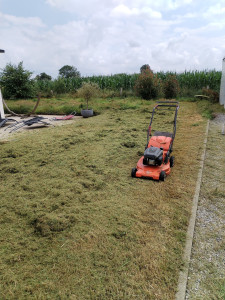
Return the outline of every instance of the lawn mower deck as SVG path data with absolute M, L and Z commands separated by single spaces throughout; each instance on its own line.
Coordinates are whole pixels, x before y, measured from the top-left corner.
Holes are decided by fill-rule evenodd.
M 147 144 L 145 149 L 144 154 L 139 160 L 136 167 L 132 169 L 131 176 L 141 178 L 150 178 L 156 180 L 160 180 L 164 181 L 167 175 L 169 175 L 174 164 L 174 157 L 170 155 L 173 150 L 173 142 L 175 137 L 176 131 L 176 123 L 178 108 L 179 110 L 178 102 L 174 101 L 159 101 L 153 109 L 152 115 L 151 117 L 147 135 Z M 151 132 L 153 118 L 156 110 L 163 108 L 175 108 L 175 114 L 173 124 L 173 133 L 167 132 L 155 131 L 152 137 Z

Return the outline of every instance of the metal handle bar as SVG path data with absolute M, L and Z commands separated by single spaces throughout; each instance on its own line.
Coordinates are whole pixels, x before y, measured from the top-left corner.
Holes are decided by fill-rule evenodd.
M 178 104 L 180 102 L 176 101 L 158 101 L 155 103 L 177 103 Z
M 173 105 L 165 104 L 157 104 L 155 107 L 155 108 L 160 107 L 178 107 L 178 105 L 171 104 Z

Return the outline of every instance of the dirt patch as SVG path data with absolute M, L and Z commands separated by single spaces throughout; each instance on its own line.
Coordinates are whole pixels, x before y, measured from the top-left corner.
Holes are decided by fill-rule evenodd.
M 186 299 L 224 299 L 225 295 L 225 279 L 224 261 L 225 253 L 224 249 L 225 227 L 225 222 L 224 218 L 225 210 L 225 180 L 224 176 L 225 160 L 224 154 L 225 144 L 225 136 L 220 133 L 225 122 L 225 114 L 218 114 L 214 120 L 210 121 L 208 140 L 200 195 L 199 200 L 194 238 L 193 243 L 192 254 L 189 272 L 187 291 L 186 295 Z
M 64 116 L 54 115 L 37 115 L 40 117 L 44 117 L 43 121 L 49 124 L 49 125 L 42 123 L 37 123 L 30 126 L 24 126 L 20 128 L 18 128 L 19 124 L 19 122 L 31 120 L 32 118 L 37 117 L 36 115 L 34 116 L 29 117 L 23 118 L 25 117 L 14 116 L 12 117 L 6 116 L 6 118 L 12 119 L 16 121 L 16 122 L 11 121 L 7 122 L 5 126 L 0 128 L 0 144 L 1 144 L 12 138 L 16 134 L 23 132 L 27 132 L 30 130 L 41 129 L 46 128 L 50 126 L 60 126 L 73 123 L 76 119 L 83 118 L 80 116 L 76 116 L 75 115 L 73 119 L 65 120 L 59 120 L 55 118 L 60 118 Z M 15 128 L 17 127 L 18 129 Z

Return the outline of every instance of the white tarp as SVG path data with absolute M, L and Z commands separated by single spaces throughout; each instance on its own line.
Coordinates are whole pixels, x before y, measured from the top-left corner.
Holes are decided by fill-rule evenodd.
M 223 58 L 222 67 L 222 75 L 221 79 L 220 94 L 220 104 L 225 106 L 225 57 Z
M 3 107 L 3 103 L 1 89 L 0 90 L 0 119 L 5 119 L 4 108 Z

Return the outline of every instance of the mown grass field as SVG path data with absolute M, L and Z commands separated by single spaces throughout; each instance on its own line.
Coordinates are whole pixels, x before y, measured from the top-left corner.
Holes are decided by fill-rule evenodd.
M 199 113 L 196 103 L 182 102 L 178 115 L 177 134 L 174 144 L 175 166 L 165 182 L 159 182 L 131 178 L 130 173 L 142 154 L 146 143 L 146 131 L 154 102 L 135 99 L 124 101 L 113 100 L 108 103 L 98 116 L 88 119 L 74 120 L 74 124 L 25 132 L 17 135 L 6 143 L 0 142 L 0 197 L 1 201 L 0 216 L 0 256 L 1 260 L 0 269 L 1 278 L 0 299 L 148 299 L 173 299 L 176 291 L 179 270 L 182 266 L 182 255 L 198 170 L 205 130 L 206 122 Z M 167 115 L 161 114 L 156 121 L 156 129 L 162 119 L 162 129 L 171 128 L 171 121 Z

